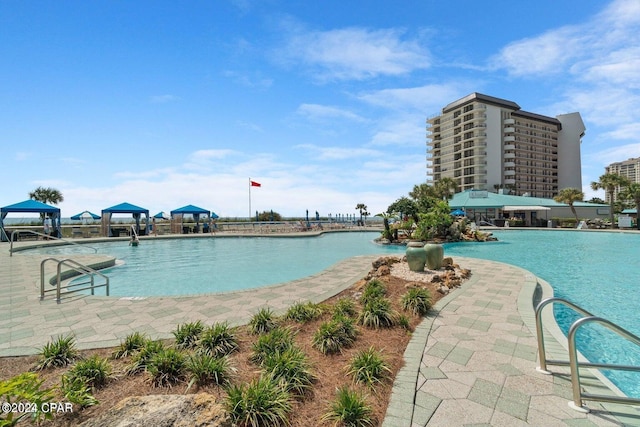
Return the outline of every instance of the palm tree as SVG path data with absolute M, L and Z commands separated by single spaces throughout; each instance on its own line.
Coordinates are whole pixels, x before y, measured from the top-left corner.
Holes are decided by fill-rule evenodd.
M 393 240 L 393 234 L 391 231 L 390 227 L 389 220 L 397 218 L 397 213 L 392 213 L 384 212 L 382 213 L 377 214 L 374 216 L 382 217 L 383 219 L 384 230 L 383 235 L 386 239 Z
M 422 183 L 414 186 L 413 190 L 408 193 L 411 198 L 417 201 L 421 199 L 437 197 L 434 190 L 434 186 L 426 183 Z
M 639 231 L 640 229 L 640 220 L 639 222 L 640 216 L 639 217 L 640 209 L 640 183 L 631 183 L 625 187 L 620 193 L 620 198 L 627 200 L 633 201 L 635 203 L 636 211 L 636 226 Z
M 357 210 L 359 210 L 360 216 L 360 225 L 364 225 L 362 218 L 364 214 L 365 218 L 370 214 L 367 211 L 367 206 L 364 204 L 360 203 L 354 208 Z
M 29 198 L 43 203 L 55 205 L 65 200 L 62 194 L 58 189 L 50 188 L 38 187 L 33 191 L 29 193 Z
M 43 203 L 55 205 L 65 200 L 62 194 L 58 189 L 50 188 L 38 187 L 33 191 L 29 193 L 29 198 Z M 45 217 L 45 213 L 40 213 L 40 217 L 43 221 Z
M 458 191 L 458 185 L 456 181 L 451 178 L 445 177 L 435 182 L 434 187 L 434 191 L 437 195 L 439 199 L 443 200 L 447 200 L 451 199 L 454 194 Z
M 571 210 L 575 217 L 577 224 L 578 222 L 578 216 L 574 206 L 574 202 L 582 201 L 584 198 L 584 193 L 580 190 L 576 188 L 565 188 L 559 191 L 559 193 L 553 198 L 556 202 L 568 204 Z
M 629 184 L 629 180 L 623 176 L 617 175 L 613 173 L 606 173 L 600 176 L 598 180 L 591 183 L 591 190 L 604 190 L 609 197 L 609 217 L 611 221 L 611 228 L 614 228 L 613 211 L 613 202 L 614 204 L 613 195 L 615 194 L 616 188 L 625 186 Z
M 615 174 L 605 174 L 600 176 L 598 182 L 591 182 L 591 189 L 596 190 L 604 189 L 609 197 L 610 209 L 610 214 L 611 228 L 614 228 L 614 198 L 615 190 L 619 187 L 625 186 L 630 184 L 629 180 L 619 175 Z

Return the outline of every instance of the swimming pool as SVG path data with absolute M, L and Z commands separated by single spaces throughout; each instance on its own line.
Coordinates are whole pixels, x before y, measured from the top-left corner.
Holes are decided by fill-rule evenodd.
M 110 295 L 123 297 L 187 295 L 222 292 L 253 288 L 286 282 L 315 274 L 346 258 L 359 255 L 389 253 L 402 254 L 405 247 L 385 247 L 372 243 L 373 239 L 379 236 L 378 232 L 325 233 L 317 237 L 244 237 L 169 239 L 144 239 L 138 247 L 129 246 L 127 241 L 118 241 L 94 244 L 100 254 L 107 254 L 115 257 L 123 264 L 103 271 L 110 277 Z M 40 253 L 54 254 L 88 253 L 87 249 L 75 245 L 37 249 Z
M 404 254 L 404 247 L 382 246 L 372 243 L 378 232 L 348 232 L 301 238 L 245 237 L 201 239 L 144 239 L 139 247 L 131 247 L 122 241 L 99 243 L 99 253 L 108 254 L 124 261 L 124 265 L 109 270 L 112 296 L 179 295 L 209 293 L 251 288 L 284 282 L 315 274 L 346 257 L 369 254 Z M 503 230 L 493 232 L 500 241 L 481 243 L 453 243 L 445 245 L 445 256 L 462 256 L 493 260 L 516 265 L 528 270 L 550 283 L 556 296 L 566 298 L 593 313 L 611 320 L 636 335 L 640 335 L 640 316 L 637 312 L 638 295 L 635 288 L 640 265 L 638 254 L 639 234 L 544 230 Z M 640 351 L 597 326 L 584 328 L 579 334 L 579 350 L 592 361 L 640 365 Z M 623 372 L 607 373 L 612 381 L 630 396 L 640 397 L 640 380 L 636 374 Z M 571 313 L 559 306 L 554 309 L 558 323 L 565 333 L 575 319 Z M 45 248 L 47 254 L 80 252 L 87 253 L 86 249 L 68 246 Z

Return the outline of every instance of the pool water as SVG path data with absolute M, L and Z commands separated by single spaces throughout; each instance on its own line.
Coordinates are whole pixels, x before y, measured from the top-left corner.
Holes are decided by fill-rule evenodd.
M 326 233 L 318 237 L 283 238 L 265 237 L 250 237 L 199 239 L 144 239 L 137 248 L 121 241 L 98 244 L 99 253 L 108 254 L 124 261 L 123 265 L 107 270 L 110 280 L 111 296 L 183 295 L 222 292 L 276 284 L 315 274 L 348 257 L 371 254 L 404 254 L 404 247 L 376 245 L 372 240 L 380 235 L 376 232 Z M 640 315 L 638 309 L 637 275 L 640 270 L 640 234 L 538 230 L 501 230 L 493 232 L 499 241 L 481 243 L 467 242 L 445 244 L 445 256 L 461 256 L 500 261 L 524 268 L 550 283 L 556 296 L 568 299 L 594 314 L 603 317 L 640 336 Z M 618 338 L 601 326 L 591 325 L 581 329 L 577 336 L 579 351 L 593 362 L 640 365 L 640 350 Z M 640 376 L 632 372 L 613 371 L 606 374 L 627 395 L 640 398 Z M 559 304 L 554 310 L 559 325 L 566 334 L 576 316 Z M 87 254 L 87 249 L 67 246 L 46 248 L 48 254 L 81 252 Z
M 347 233 L 329 233 L 316 237 L 285 238 L 277 237 L 256 237 L 168 239 L 145 239 L 136 247 L 128 246 L 128 242 L 121 241 L 93 244 L 100 254 L 106 254 L 116 257 L 121 265 L 103 271 L 110 279 L 110 295 L 124 297 L 187 295 L 222 292 L 253 288 L 286 282 L 315 274 L 346 258 L 359 255 L 388 253 L 403 254 L 404 247 L 386 247 L 374 244 L 372 240 L 380 235 L 376 232 L 351 232 Z M 75 245 L 45 249 L 48 254 L 88 253 L 87 249 Z

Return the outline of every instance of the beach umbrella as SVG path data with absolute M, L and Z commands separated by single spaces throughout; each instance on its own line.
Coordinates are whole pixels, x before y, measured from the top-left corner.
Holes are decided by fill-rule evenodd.
M 210 216 L 211 219 L 218 219 L 219 217 L 215 212 L 211 211 Z
M 451 213 L 452 216 L 464 216 L 466 215 L 464 211 L 460 209 L 457 209 L 452 212 Z
M 168 220 L 170 219 L 169 215 L 167 214 L 163 211 L 160 212 L 153 216 L 153 218 L 157 219 Z
M 70 217 L 71 220 L 97 220 L 102 218 L 100 216 L 89 211 L 84 211 L 80 213 Z

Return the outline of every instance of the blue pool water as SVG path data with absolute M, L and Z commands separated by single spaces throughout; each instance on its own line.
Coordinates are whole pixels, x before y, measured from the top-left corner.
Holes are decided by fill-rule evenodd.
M 209 293 L 251 288 L 285 282 L 314 274 L 347 257 L 369 254 L 404 254 L 404 247 L 380 246 L 372 242 L 380 233 L 354 232 L 350 233 L 332 233 L 310 238 L 236 238 L 143 240 L 138 248 L 121 241 L 99 244 L 99 253 L 109 254 L 123 261 L 123 265 L 106 271 L 110 278 L 112 296 L 179 295 Z M 640 335 L 640 315 L 638 311 L 637 274 L 640 270 L 640 234 L 582 232 L 549 230 L 506 230 L 494 232 L 498 242 L 476 243 L 454 243 L 445 245 L 445 256 L 462 256 L 499 261 L 519 266 L 552 284 L 555 296 L 569 299 L 596 315 L 609 319 L 636 335 Z M 592 361 L 640 365 L 640 351 L 598 326 L 587 326 L 578 334 L 579 350 Z M 640 377 L 634 373 L 612 372 L 607 376 L 630 396 L 640 397 Z M 554 310 L 558 323 L 565 333 L 576 317 L 560 306 Z M 48 254 L 78 252 L 87 253 L 86 249 L 72 247 L 46 248 Z
M 290 281 L 315 274 L 346 258 L 358 255 L 388 253 L 403 254 L 404 247 L 385 247 L 372 243 L 373 239 L 380 235 L 376 232 L 351 232 L 347 233 L 329 233 L 316 237 L 293 238 L 251 237 L 189 239 L 144 239 L 138 247 L 128 246 L 128 242 L 122 241 L 94 244 L 100 254 L 108 254 L 123 262 L 120 266 L 105 270 L 110 279 L 110 295 L 115 296 L 144 296 L 183 295 L 221 292 L 253 288 Z M 69 246 L 37 249 L 48 254 L 91 253 L 87 247 Z

